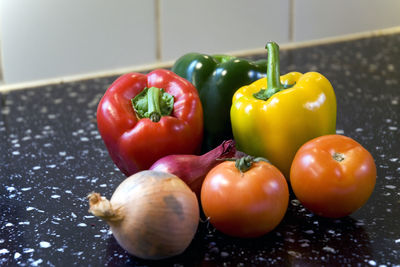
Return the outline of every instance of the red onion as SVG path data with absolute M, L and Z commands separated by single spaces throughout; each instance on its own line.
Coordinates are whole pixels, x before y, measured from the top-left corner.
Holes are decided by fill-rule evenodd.
M 235 146 L 235 142 L 232 140 L 227 140 L 217 147 L 205 154 L 199 156 L 195 155 L 170 155 L 162 158 L 155 162 L 150 168 L 150 170 L 154 170 L 166 172 L 176 175 L 181 179 L 198 195 L 200 194 L 201 186 L 206 175 L 211 169 L 221 162 L 218 159 L 230 158 L 235 156 L 236 151 Z

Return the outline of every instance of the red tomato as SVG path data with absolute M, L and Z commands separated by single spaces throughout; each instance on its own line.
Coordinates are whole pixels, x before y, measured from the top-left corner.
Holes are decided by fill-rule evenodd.
M 285 178 L 279 170 L 267 162 L 256 162 L 246 171 L 242 173 L 235 166 L 235 162 L 226 161 L 213 168 L 207 175 L 202 186 L 201 195 L 201 201 L 204 212 L 213 226 L 220 231 L 228 235 L 240 237 L 255 237 L 263 235 L 271 231 L 280 223 L 284 216 L 287 209 L 289 198 L 288 186 Z
M 298 200 L 309 210 L 321 216 L 335 218 L 346 216 L 352 213 L 364 205 L 372 193 L 376 182 L 376 167 L 373 158 L 369 152 L 358 143 L 351 138 L 339 135 L 328 135 L 316 138 L 303 145 L 297 152 L 291 166 L 290 178 L 291 186 Z

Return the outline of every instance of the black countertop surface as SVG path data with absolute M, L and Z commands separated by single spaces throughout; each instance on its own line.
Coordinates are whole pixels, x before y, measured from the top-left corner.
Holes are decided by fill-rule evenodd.
M 349 217 L 334 220 L 317 217 L 305 209 L 292 196 L 285 218 L 274 231 L 260 238 L 247 240 L 228 237 L 216 231 L 206 223 L 201 223 L 197 234 L 191 245 L 182 255 L 163 261 L 154 262 L 141 260 L 126 253 L 116 242 L 105 223 L 88 213 L 87 193 L 95 190 L 110 198 L 117 186 L 125 177 L 113 164 L 98 132 L 95 117 L 96 107 L 106 89 L 116 77 L 101 78 L 0 93 L 0 266 L 154 266 L 263 266 L 267 265 L 300 266 L 335 266 L 339 265 L 384 266 L 400 265 L 400 64 L 400 34 L 387 35 L 324 45 L 281 51 L 281 72 L 298 71 L 318 71 L 330 80 L 336 92 L 338 108 L 337 133 L 352 137 L 370 151 L 376 162 L 378 174 L 375 190 L 366 205 Z

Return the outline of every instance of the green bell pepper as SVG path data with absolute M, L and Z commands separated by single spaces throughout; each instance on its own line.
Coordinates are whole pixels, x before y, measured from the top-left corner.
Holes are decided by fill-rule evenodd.
M 267 64 L 267 60 L 250 61 L 227 55 L 209 55 L 197 53 L 188 53 L 179 58 L 172 67 L 172 71 L 189 81 L 197 88 L 203 107 L 204 129 L 204 133 L 202 149 L 203 152 L 208 151 L 220 144 L 224 140 L 230 139 L 233 137 L 230 119 L 230 109 L 232 102 L 232 97 L 236 90 L 245 85 L 247 85 L 261 78 L 266 76 Z

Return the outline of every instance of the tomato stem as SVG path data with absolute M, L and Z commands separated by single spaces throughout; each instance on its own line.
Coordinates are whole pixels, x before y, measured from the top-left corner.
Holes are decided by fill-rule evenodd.
M 334 160 L 338 161 L 336 162 L 341 162 L 345 159 L 345 155 L 341 153 L 335 152 L 332 156 Z
M 248 170 L 252 167 L 253 163 L 263 161 L 269 163 L 270 163 L 267 159 L 260 157 L 256 157 L 248 155 L 238 158 L 231 158 L 219 159 L 217 160 L 231 161 L 235 161 L 235 167 L 242 173 L 246 172 Z
M 253 163 L 253 157 L 251 156 L 246 156 L 238 159 L 237 158 L 235 162 L 235 166 L 241 173 L 245 172 L 249 169 L 250 169 Z

